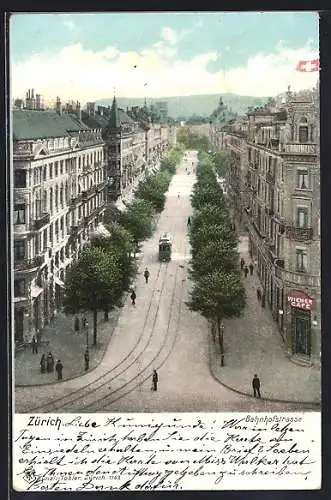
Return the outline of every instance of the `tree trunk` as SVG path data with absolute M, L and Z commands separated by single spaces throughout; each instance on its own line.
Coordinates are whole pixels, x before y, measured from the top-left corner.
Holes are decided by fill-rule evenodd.
M 104 310 L 104 320 L 106 323 L 109 319 L 109 313 L 108 309 L 106 310 Z
M 96 346 L 97 342 L 97 315 L 98 313 L 96 309 L 93 312 L 93 346 Z
M 219 316 L 217 319 L 217 326 L 219 342 L 221 357 L 221 365 L 223 368 L 224 364 L 224 340 L 223 329 L 221 323 L 221 319 Z

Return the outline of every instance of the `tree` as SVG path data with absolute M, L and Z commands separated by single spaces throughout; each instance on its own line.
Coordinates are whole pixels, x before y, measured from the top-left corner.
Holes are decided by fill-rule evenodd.
M 238 263 L 239 257 L 237 252 L 225 241 L 216 241 L 210 240 L 206 245 L 202 246 L 199 250 L 192 252 L 192 269 L 190 272 L 191 277 L 195 280 L 210 273 L 214 270 L 231 272 L 238 269 Z
M 196 228 L 203 226 L 201 225 L 220 224 L 225 224 L 228 222 L 229 218 L 228 212 L 225 206 L 223 206 L 220 204 L 207 203 L 201 206 L 200 209 L 195 212 L 192 222 L 192 231 Z M 193 228 L 194 223 L 194 229 Z
M 214 155 L 213 159 L 213 162 L 215 167 L 215 171 L 219 177 L 225 177 L 226 174 L 229 167 L 229 156 L 228 152 L 218 152 Z
M 221 365 L 224 366 L 224 344 L 222 322 L 223 318 L 228 318 L 236 316 L 240 316 L 245 306 L 245 290 L 241 280 L 240 272 L 226 272 L 216 270 L 200 278 L 194 285 L 191 295 L 191 299 L 188 304 L 191 310 L 197 311 L 201 312 L 204 316 L 213 321 L 216 325 L 219 340 L 221 355 Z
M 126 211 L 122 213 L 120 223 L 132 234 L 134 242 L 137 247 L 140 242 L 147 238 L 151 236 L 152 232 L 153 208 L 152 204 L 146 200 L 136 199 L 129 205 Z
M 93 345 L 97 344 L 97 316 L 98 310 L 110 309 L 114 307 L 122 291 L 121 286 L 122 282 L 121 269 L 118 257 L 115 253 L 98 247 L 89 247 L 83 250 L 78 260 L 74 262 L 65 284 L 65 295 L 64 304 L 67 311 L 75 314 L 81 311 L 91 310 L 93 313 Z

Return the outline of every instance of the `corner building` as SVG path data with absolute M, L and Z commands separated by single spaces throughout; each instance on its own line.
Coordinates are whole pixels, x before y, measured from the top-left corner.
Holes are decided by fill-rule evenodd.
M 295 94 L 289 92 L 285 103 L 270 103 L 263 108 L 251 110 L 245 120 L 238 121 L 226 130 L 225 144 L 230 153 L 230 166 L 227 177 L 230 210 L 245 226 L 248 232 L 250 257 L 255 261 L 266 303 L 270 307 L 274 320 L 278 326 L 289 355 L 299 363 L 319 363 L 321 342 L 320 239 L 320 174 L 319 151 L 319 97 L 317 88 L 312 91 L 306 91 Z
M 14 275 L 14 330 L 16 343 L 27 342 L 55 315 L 61 303 L 65 278 L 73 260 L 78 257 L 80 249 L 88 242 L 90 234 L 102 220 L 105 207 L 104 152 L 101 128 L 90 129 L 80 120 L 80 107 L 78 102 L 74 114 L 63 113 L 59 99 L 57 103 L 57 112 L 27 109 L 13 109 L 13 227 L 14 249 L 13 261 Z

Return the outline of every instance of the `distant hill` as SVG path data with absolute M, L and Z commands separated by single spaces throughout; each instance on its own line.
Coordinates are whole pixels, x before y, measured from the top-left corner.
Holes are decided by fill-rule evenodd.
M 227 94 L 194 95 L 188 96 L 179 96 L 153 99 L 152 101 L 159 101 L 163 100 L 168 101 L 168 114 L 173 118 L 187 118 L 195 114 L 199 116 L 208 117 L 214 111 L 218 104 L 221 96 L 224 104 L 234 112 L 240 115 L 245 114 L 249 106 L 262 106 L 267 101 L 267 97 L 260 97 L 244 96 L 225 93 Z M 126 107 L 137 106 L 143 106 L 145 100 L 141 98 L 117 98 L 119 106 L 126 110 Z M 113 98 L 106 98 L 96 101 L 96 104 L 108 106 L 112 103 Z M 150 104 L 150 98 L 147 103 Z

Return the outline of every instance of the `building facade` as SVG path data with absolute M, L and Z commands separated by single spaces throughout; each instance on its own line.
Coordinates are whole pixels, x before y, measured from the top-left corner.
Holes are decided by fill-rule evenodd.
M 75 109 L 76 115 L 63 113 L 59 99 L 57 103 L 57 112 L 38 109 L 13 109 L 13 178 L 14 192 L 13 221 L 14 249 L 13 261 L 14 273 L 14 329 L 16 342 L 28 342 L 54 315 L 61 304 L 64 282 L 72 261 L 77 257 L 81 248 L 88 242 L 90 234 L 102 220 L 105 207 L 104 151 L 100 128 L 90 129 L 80 119 L 80 106 Z
M 256 263 L 266 304 L 271 310 L 290 355 L 301 362 L 320 362 L 321 337 L 320 244 L 320 176 L 319 153 L 319 102 L 318 89 L 308 92 L 288 93 L 286 101 L 250 111 L 246 120 L 237 121 L 227 128 L 224 141 L 231 158 L 227 181 L 230 210 L 245 226 L 248 232 L 250 256 Z

